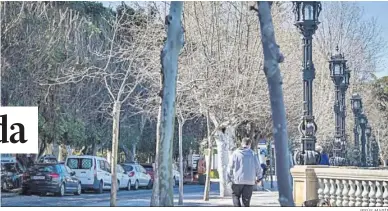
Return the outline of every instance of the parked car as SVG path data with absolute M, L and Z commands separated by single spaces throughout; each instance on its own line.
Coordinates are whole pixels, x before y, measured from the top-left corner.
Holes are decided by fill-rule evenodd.
M 38 163 L 58 163 L 58 162 L 57 158 L 53 155 L 51 155 L 47 154 L 49 155 L 44 155 L 39 158 L 37 162 Z
M 36 164 L 25 172 L 23 175 L 22 190 L 22 194 L 37 193 L 44 195 L 48 193 L 53 193 L 58 196 L 63 196 L 67 193 L 72 193 L 76 195 L 81 195 L 81 181 L 75 176 L 75 172 L 72 171 L 63 164 L 48 163 L 46 164 Z
M 4 191 L 8 191 L 14 189 L 20 188 L 22 183 L 21 178 L 22 180 L 22 175 L 25 170 L 17 161 L 13 162 L 9 162 L 5 163 L 1 162 L 1 190 Z
M 154 169 L 152 164 L 141 164 L 142 167 L 146 170 L 147 174 L 149 174 L 151 177 L 152 183 L 154 180 Z
M 121 164 L 127 174 L 130 178 L 131 179 L 130 182 L 132 187 L 136 190 L 141 187 L 145 187 L 149 189 L 151 189 L 153 184 L 152 181 L 151 177 L 147 172 L 140 164 L 136 163 L 123 163 L 125 164 Z
M 65 165 L 75 172 L 75 175 L 81 180 L 82 190 L 93 190 L 100 194 L 103 193 L 103 190 L 110 190 L 112 182 L 111 179 L 111 167 L 107 160 L 101 157 L 84 155 L 85 156 L 69 156 L 66 158 Z
M 129 191 L 130 189 L 131 191 L 132 182 L 131 184 L 131 179 L 124 169 L 121 165 L 117 165 L 116 169 L 117 175 L 118 185 L 119 189 L 125 189 Z

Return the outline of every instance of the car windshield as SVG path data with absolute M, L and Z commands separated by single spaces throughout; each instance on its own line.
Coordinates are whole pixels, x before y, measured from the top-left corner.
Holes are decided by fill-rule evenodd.
M 122 167 L 123 167 L 125 171 L 133 171 L 133 166 L 131 165 L 122 165 Z
M 91 169 L 92 167 L 92 163 L 93 163 L 91 158 L 69 158 L 67 161 L 67 166 L 71 169 Z

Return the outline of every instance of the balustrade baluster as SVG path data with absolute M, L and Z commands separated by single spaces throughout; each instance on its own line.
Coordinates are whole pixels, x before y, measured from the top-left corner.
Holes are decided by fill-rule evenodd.
M 350 207 L 354 207 L 356 202 L 356 198 L 355 194 L 356 192 L 356 186 L 354 182 L 352 181 L 354 180 L 349 180 L 349 184 L 350 188 L 348 195 L 349 195 L 349 205 Z
M 348 196 L 349 190 L 349 186 L 348 188 L 349 184 L 348 181 L 344 179 L 343 181 L 342 179 L 342 189 L 343 187 L 342 194 L 342 206 L 344 207 L 348 207 L 349 205 L 349 194 Z
M 336 193 L 335 191 L 336 197 L 336 205 L 337 207 L 341 207 L 342 205 L 342 186 L 341 182 L 342 183 L 340 179 L 336 179 Z
M 324 192 L 323 194 L 324 190 L 324 182 L 322 178 L 318 178 L 318 180 L 319 188 L 317 194 L 318 192 L 318 198 L 320 199 L 324 199 Z
M 363 189 L 362 194 L 362 202 L 361 206 L 366 207 L 367 207 L 369 203 L 368 204 L 369 200 L 368 196 L 369 194 L 369 186 L 367 182 L 366 181 L 362 181 L 362 185 Z
M 356 200 L 355 206 L 358 207 L 360 207 L 362 203 L 362 198 L 361 193 L 362 195 L 362 189 L 361 182 L 357 180 L 356 181 L 356 190 L 355 194 Z
M 369 181 L 369 193 L 368 198 L 369 196 L 369 202 L 368 206 L 371 207 L 377 206 L 376 205 L 376 192 L 375 190 L 376 186 L 374 181 Z
M 386 181 L 384 181 L 383 184 L 384 189 L 383 198 L 383 205 L 384 207 L 388 207 L 388 182 Z
M 336 206 L 336 198 L 335 194 L 336 192 L 336 188 L 335 184 L 334 179 L 330 179 L 330 193 L 329 191 L 330 197 L 330 202 L 331 206 Z
M 383 197 L 382 199 L 383 194 L 382 189 L 382 185 L 380 181 L 376 181 L 376 187 L 377 189 L 375 197 L 376 197 L 376 205 L 374 206 L 379 207 L 381 207 L 383 204 Z
M 324 183 L 324 188 L 323 192 L 324 198 L 327 202 L 328 201 L 330 200 L 330 191 L 329 184 L 330 186 L 329 181 L 328 179 L 323 179 Z

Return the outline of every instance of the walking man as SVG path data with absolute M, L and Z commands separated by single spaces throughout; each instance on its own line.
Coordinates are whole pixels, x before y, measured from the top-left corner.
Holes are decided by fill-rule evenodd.
M 249 207 L 252 195 L 253 187 L 262 175 L 262 171 L 259 160 L 257 156 L 251 149 L 251 140 L 248 138 L 244 138 L 242 141 L 242 146 L 234 152 L 228 166 L 228 178 L 232 185 L 232 190 L 233 204 L 237 207 L 241 207 L 240 197 L 242 201 L 244 207 Z

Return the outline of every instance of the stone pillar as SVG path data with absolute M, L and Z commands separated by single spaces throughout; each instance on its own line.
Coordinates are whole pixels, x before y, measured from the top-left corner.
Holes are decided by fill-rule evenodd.
M 314 169 L 317 168 L 328 168 L 328 166 L 316 165 L 298 165 L 291 168 L 291 173 L 293 180 L 293 196 L 295 203 L 296 206 L 302 206 L 302 202 L 309 200 L 318 199 L 318 190 L 319 186 L 318 182 L 318 178 L 316 177 Z

